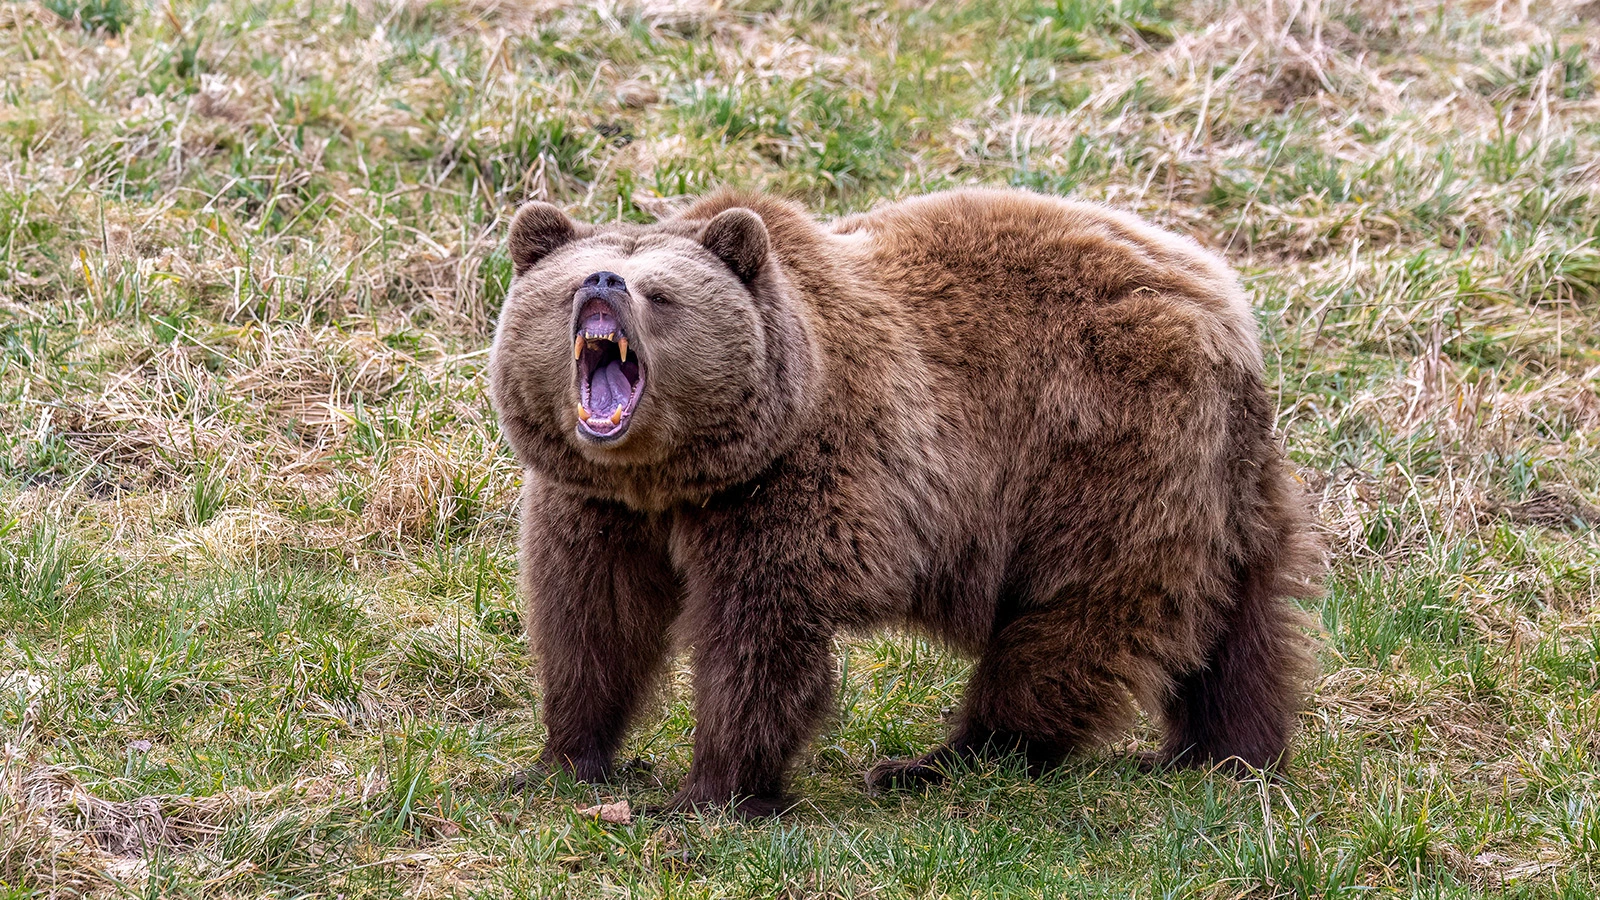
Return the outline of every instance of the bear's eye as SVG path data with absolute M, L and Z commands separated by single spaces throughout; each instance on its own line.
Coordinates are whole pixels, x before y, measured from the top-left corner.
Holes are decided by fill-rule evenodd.
M 648 295 L 648 299 L 650 303 L 660 306 L 671 305 L 672 301 L 667 295 L 658 291 Z

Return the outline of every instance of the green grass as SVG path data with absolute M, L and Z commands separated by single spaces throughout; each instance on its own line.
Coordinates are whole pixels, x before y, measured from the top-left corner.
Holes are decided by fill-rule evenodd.
M 473 1 L 76 3 L 9 3 L 0 71 L 0 896 L 627 897 L 1581 898 L 1600 894 L 1600 623 L 1595 504 L 1600 489 L 1600 122 L 1594 100 L 1600 29 L 1589 7 L 1330 0 L 1320 5 L 1069 0 L 974 3 L 654 0 L 579 7 Z M 975 768 L 928 794 L 868 796 L 863 769 L 937 741 L 969 669 L 937 646 L 895 635 L 841 642 L 839 710 L 795 772 L 804 805 L 779 821 L 601 825 L 576 810 L 605 800 L 660 801 L 688 768 L 693 718 L 681 667 L 626 748 L 623 780 L 600 788 L 555 778 L 508 798 L 499 782 L 534 758 L 543 740 L 514 590 L 516 465 L 501 443 L 485 396 L 484 353 L 511 271 L 500 240 L 517 202 L 536 196 L 591 221 L 652 221 L 720 183 L 772 190 L 834 215 L 920 192 L 971 183 L 1017 185 L 1105 201 L 1194 236 L 1236 262 L 1257 307 L 1287 450 L 1318 501 L 1333 560 L 1326 594 L 1309 605 L 1324 647 L 1295 762 L 1277 779 L 1139 772 L 1105 751 L 1034 782 L 1009 766 Z M 1149 746 L 1145 724 L 1120 749 Z

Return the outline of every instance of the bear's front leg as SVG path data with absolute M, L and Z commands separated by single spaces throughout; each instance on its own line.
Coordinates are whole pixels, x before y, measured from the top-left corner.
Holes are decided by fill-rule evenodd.
M 664 529 L 659 522 L 620 505 L 576 495 L 531 479 L 523 492 L 522 535 L 519 576 L 527 607 L 529 640 L 538 657 L 543 689 L 543 716 L 548 738 L 540 760 L 546 767 L 563 769 L 582 780 L 602 780 L 610 774 L 616 753 L 639 704 L 657 682 L 670 647 L 668 628 L 680 609 L 681 588 L 666 554 Z
M 832 625 L 827 611 L 816 601 L 818 586 L 826 582 L 812 541 L 793 541 L 787 529 L 766 527 L 760 515 L 713 516 L 680 544 L 687 584 L 685 623 L 693 651 L 695 706 L 695 747 L 690 773 L 669 808 L 683 811 L 728 807 L 743 815 L 769 815 L 786 809 L 785 783 L 789 765 L 815 733 L 833 698 Z

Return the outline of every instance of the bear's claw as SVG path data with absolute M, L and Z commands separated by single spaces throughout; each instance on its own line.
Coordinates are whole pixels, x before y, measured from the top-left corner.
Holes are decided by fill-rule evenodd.
M 865 776 L 869 790 L 879 793 L 895 790 L 923 788 L 944 782 L 949 777 L 942 769 L 928 761 L 925 756 L 911 759 L 895 759 L 885 760 L 872 767 Z

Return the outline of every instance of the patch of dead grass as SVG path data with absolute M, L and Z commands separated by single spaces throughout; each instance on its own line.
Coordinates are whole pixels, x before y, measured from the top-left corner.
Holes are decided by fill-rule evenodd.
M 361 527 L 367 534 L 397 542 L 421 540 L 470 522 L 484 510 L 502 508 L 510 503 L 520 473 L 514 463 L 495 452 L 492 446 L 470 446 L 460 443 L 407 445 L 398 449 L 375 476 L 362 511 Z

